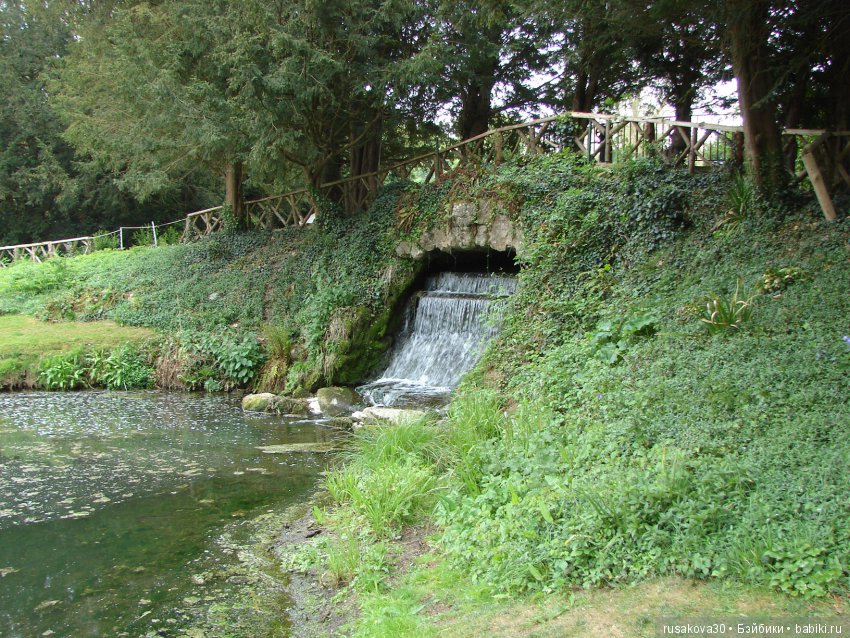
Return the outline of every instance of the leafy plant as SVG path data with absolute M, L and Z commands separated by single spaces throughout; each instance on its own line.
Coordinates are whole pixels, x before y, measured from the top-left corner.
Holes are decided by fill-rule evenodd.
M 48 390 L 56 390 L 67 391 L 81 388 L 87 385 L 87 368 L 85 354 L 80 350 L 75 350 L 69 353 L 45 358 L 40 363 L 38 371 L 38 381 L 40 386 Z
M 653 314 L 639 314 L 626 319 L 614 320 L 604 320 L 598 323 L 595 329 L 588 336 L 593 347 L 596 358 L 610 365 L 614 365 L 623 358 L 624 354 L 635 340 L 642 337 L 649 337 L 655 334 L 657 319 Z
M 113 390 L 146 389 L 152 387 L 155 375 L 153 368 L 147 363 L 142 353 L 132 345 L 123 345 L 107 353 L 98 350 L 89 356 L 90 376 L 93 383 Z
M 742 172 L 733 176 L 727 192 L 727 200 L 728 212 L 721 223 L 730 229 L 734 229 L 747 220 L 751 218 L 756 214 L 759 201 L 759 193 L 757 188 L 750 177 Z
M 777 270 L 769 269 L 763 273 L 760 284 L 760 288 L 764 293 L 769 294 L 780 292 L 801 278 L 805 276 L 804 271 L 797 267 L 785 267 Z
M 151 228 L 147 227 L 143 227 L 134 231 L 132 235 L 132 244 L 135 246 L 153 246 L 153 232 Z
M 708 331 L 712 335 L 740 329 L 742 325 L 752 319 L 753 309 L 753 296 L 743 298 L 742 281 L 738 279 L 734 293 L 726 297 L 712 293 L 707 301 L 704 315 L 701 319 Z
M 765 552 L 761 560 L 767 565 L 771 573 L 770 584 L 773 588 L 788 594 L 809 599 L 825 596 L 835 590 L 840 584 L 844 570 L 841 563 L 830 547 L 814 545 L 804 542 L 797 545 L 775 548 Z
M 180 336 L 182 353 L 187 364 L 186 369 L 181 375 L 181 380 L 192 389 L 203 388 L 208 391 L 230 390 L 239 387 L 245 387 L 254 379 L 265 359 L 261 346 L 256 337 L 252 335 L 240 335 L 225 331 L 213 333 L 203 333 L 185 332 Z
M 180 243 L 182 238 L 182 234 L 178 227 L 173 225 L 162 231 L 158 231 L 157 240 L 159 245 L 174 245 Z

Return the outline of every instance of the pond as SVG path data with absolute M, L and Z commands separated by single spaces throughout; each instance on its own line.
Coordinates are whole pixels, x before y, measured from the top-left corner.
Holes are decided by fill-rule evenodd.
M 265 454 L 260 446 L 331 441 L 337 433 L 312 420 L 244 413 L 234 397 L 162 393 L 83 392 L 0 394 L 0 635 L 10 637 L 55 636 L 137 636 L 155 630 L 160 635 L 172 635 L 167 625 L 151 627 L 153 621 L 178 624 L 173 612 L 193 586 L 190 565 L 215 550 L 213 540 L 234 522 L 309 499 L 327 455 L 309 452 Z

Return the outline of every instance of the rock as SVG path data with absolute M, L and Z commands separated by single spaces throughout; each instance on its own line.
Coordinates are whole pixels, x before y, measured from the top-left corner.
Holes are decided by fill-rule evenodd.
M 319 406 L 323 415 L 331 417 L 336 417 L 350 414 L 355 411 L 356 407 L 360 401 L 358 396 L 354 391 L 349 388 L 339 387 L 328 387 L 319 389 L 317 393 L 317 397 Z
M 451 214 L 455 224 L 466 226 L 472 224 L 478 212 L 478 204 L 475 202 L 455 202 L 451 208 Z
M 338 428 L 344 430 L 349 430 L 353 429 L 354 421 L 353 417 L 347 416 L 332 418 L 327 425 L 331 427 Z
M 400 257 L 410 257 L 412 253 L 413 247 L 411 243 L 407 241 L 401 241 L 396 247 L 396 255 Z
M 479 225 L 476 229 L 474 241 L 476 246 L 483 247 L 487 246 L 489 241 L 489 227 L 486 225 Z
M 427 231 L 422 233 L 419 240 L 421 248 L 426 252 L 435 249 L 435 242 L 434 237 L 432 233 Z
M 383 420 L 396 424 L 407 422 L 423 417 L 426 413 L 422 410 L 379 407 L 373 406 L 368 407 L 361 411 L 352 414 L 352 418 L 356 420 L 366 421 Z
M 450 230 L 450 243 L 453 248 L 471 248 L 474 243 L 473 228 L 468 226 L 461 226 L 453 225 Z
M 303 388 L 298 388 L 290 394 L 293 399 L 309 399 L 310 395 L 309 391 Z
M 482 200 L 479 204 L 478 214 L 475 220 L 478 224 L 488 224 L 492 222 L 496 202 L 492 200 Z
M 513 242 L 513 225 L 508 217 L 503 215 L 495 216 L 490 232 L 490 245 L 494 250 L 503 251 Z
M 432 231 L 432 235 L 434 247 L 441 250 L 445 250 L 451 247 L 451 241 L 448 233 L 444 228 L 439 228 Z
M 257 446 L 259 450 L 266 454 L 303 453 L 325 453 L 330 452 L 338 448 L 337 444 L 333 442 L 318 442 L 314 443 L 298 443 L 263 446 Z
M 274 402 L 277 398 L 277 396 L 271 393 L 261 393 L 257 394 L 249 394 L 243 397 L 242 402 L 242 409 L 246 411 L 250 411 L 265 412 L 269 407 L 270 403 Z
M 310 412 L 309 403 L 309 399 L 304 399 L 282 396 L 276 396 L 269 404 L 267 409 L 273 409 L 275 413 L 282 414 L 300 416 L 307 416 Z

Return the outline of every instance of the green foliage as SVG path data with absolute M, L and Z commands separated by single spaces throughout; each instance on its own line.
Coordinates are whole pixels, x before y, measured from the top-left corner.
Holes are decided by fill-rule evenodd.
M 347 505 L 357 515 L 364 519 L 373 533 L 380 537 L 392 536 L 404 526 L 419 520 L 432 509 L 435 502 L 438 483 L 433 467 L 444 446 L 432 426 L 426 420 L 371 428 L 358 435 L 352 461 L 342 468 L 330 471 L 325 478 L 325 486 L 335 503 Z
M 613 320 L 604 320 L 598 323 L 594 331 L 588 335 L 593 347 L 594 355 L 601 361 L 613 365 L 622 359 L 631 344 L 640 337 L 649 337 L 655 334 L 657 321 L 656 316 L 645 314 L 638 314 L 627 319 Z
M 503 331 L 487 355 L 490 371 L 476 380 L 491 379 L 519 406 L 511 416 L 492 408 L 498 436 L 481 437 L 472 481 L 461 481 L 440 504 L 437 518 L 445 528 L 441 542 L 453 564 L 500 591 L 554 591 L 575 586 L 633 581 L 664 573 L 703 578 L 732 578 L 806 597 L 847 588 L 847 510 L 840 478 L 847 472 L 849 421 L 833 407 L 847 403 L 848 346 L 837 336 L 835 319 L 850 312 L 847 295 L 846 225 L 834 230 L 810 223 L 805 214 L 767 232 L 753 225 L 749 234 L 704 235 L 725 203 L 716 198 L 722 175 L 693 178 L 694 199 L 684 191 L 679 232 L 664 214 L 635 222 L 609 195 L 614 192 L 630 206 L 627 193 L 651 189 L 653 177 L 646 164 L 632 168 L 628 178 L 643 186 L 626 188 L 607 178 L 577 164 L 544 159 L 522 168 L 505 169 L 501 177 L 524 185 L 527 252 L 518 292 L 508 306 Z M 710 288 L 721 290 L 737 278 L 738 289 L 716 296 L 709 308 L 710 329 L 736 331 L 736 339 L 705 339 L 679 311 Z M 758 313 L 740 281 L 777 281 L 769 265 L 790 260 L 797 265 L 783 294 L 759 300 Z M 626 319 L 647 317 L 652 338 L 632 336 L 621 345 Z M 548 178 L 536 163 L 548 165 Z M 586 179 L 590 189 L 574 187 Z
M 165 231 L 157 231 L 157 239 L 158 245 L 163 246 L 174 245 L 180 243 L 182 237 L 182 233 L 176 225 L 172 225 L 167 227 Z
M 765 271 L 762 275 L 759 287 L 766 294 L 772 294 L 780 292 L 805 276 L 803 270 L 797 267 L 784 267 L 777 270 L 770 268 Z
M 179 349 L 185 361 L 185 368 L 180 379 L 191 389 L 203 389 L 213 392 L 248 386 L 258 373 L 265 359 L 260 342 L 252 335 L 241 335 L 226 331 L 207 333 L 199 333 L 185 332 L 178 336 Z
M 727 198 L 728 212 L 723 221 L 728 228 L 736 228 L 746 221 L 756 216 L 758 211 L 760 197 L 758 189 L 749 176 L 739 172 L 733 176 L 727 192 Z
M 751 320 L 753 313 L 753 297 L 741 298 L 745 293 L 741 290 L 742 284 L 740 278 L 736 284 L 735 292 L 728 296 L 711 294 L 706 304 L 704 315 L 701 319 L 709 333 L 713 335 L 730 331 L 739 330 L 743 324 Z
M 154 379 L 154 372 L 147 355 L 132 344 L 125 344 L 110 350 L 97 350 L 87 353 L 79 348 L 63 354 L 46 357 L 40 361 L 37 375 L 39 385 L 48 390 L 73 390 L 85 387 L 104 387 L 111 390 L 146 389 L 152 387 Z
M 356 514 L 362 516 L 376 535 L 383 537 L 395 534 L 405 525 L 420 519 L 434 503 L 432 488 L 436 485 L 431 470 L 412 462 L 384 463 L 378 471 L 353 465 L 332 472 L 326 477 L 325 486 L 336 503 L 348 504 Z
M 137 246 L 153 246 L 153 233 L 152 228 L 144 227 L 133 231 L 131 238 L 132 245 Z
M 847 565 L 840 562 L 834 544 L 814 546 L 805 542 L 798 542 L 792 547 L 778 547 L 765 552 L 762 557 L 770 572 L 770 586 L 784 593 L 810 599 L 824 596 L 832 592 L 846 571 Z
M 117 249 L 119 246 L 119 239 L 118 234 L 103 230 L 98 230 L 93 236 L 93 250 L 97 251 L 111 249 Z
M 82 350 L 76 350 L 66 354 L 47 357 L 40 362 L 38 372 L 38 381 L 40 386 L 48 390 L 60 390 L 65 391 L 78 389 L 84 387 L 87 383 L 87 371 L 86 358 Z
M 27 296 L 48 293 L 67 287 L 71 283 L 70 279 L 69 260 L 63 257 L 55 257 L 41 264 L 25 261 L 18 262 L 7 270 L 10 276 L 7 280 L 10 292 Z
M 131 345 L 123 345 L 109 352 L 95 351 L 88 357 L 89 377 L 94 385 L 106 387 L 111 390 L 146 389 L 153 387 L 154 377 L 154 371 L 143 354 L 138 349 Z

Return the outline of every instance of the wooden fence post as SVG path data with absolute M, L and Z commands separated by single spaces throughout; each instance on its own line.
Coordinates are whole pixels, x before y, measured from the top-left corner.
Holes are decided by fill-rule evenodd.
M 689 173 L 694 175 L 696 160 L 696 147 L 698 139 L 698 127 L 695 125 L 690 128 L 689 157 Z
M 814 152 L 810 150 L 805 150 L 802 156 L 802 160 L 815 192 L 816 196 L 827 221 L 836 221 L 837 215 L 834 206 L 829 194 L 828 189 L 818 165 Z

